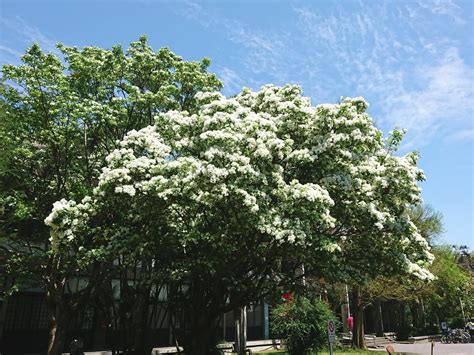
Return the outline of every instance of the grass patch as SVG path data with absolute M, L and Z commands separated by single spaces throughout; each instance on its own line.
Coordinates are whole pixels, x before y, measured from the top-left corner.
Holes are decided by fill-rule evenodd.
M 384 352 L 369 351 L 354 349 L 349 349 L 345 350 L 333 351 L 333 355 L 365 355 L 369 354 L 373 355 L 379 353 L 386 353 Z M 274 350 L 276 351 L 266 352 L 255 352 L 255 354 L 264 355 L 288 355 L 288 352 L 287 352 L 283 350 Z M 324 351 L 322 352 L 317 353 L 315 352 L 307 353 L 307 355 L 329 355 L 329 351 Z M 395 355 L 400 354 L 402 353 L 393 353 Z

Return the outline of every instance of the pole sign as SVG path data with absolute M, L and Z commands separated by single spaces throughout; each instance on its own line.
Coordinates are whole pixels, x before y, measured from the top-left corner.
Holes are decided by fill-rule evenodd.
M 335 324 L 333 320 L 329 320 L 328 323 L 327 330 L 328 328 L 328 339 L 331 344 L 335 342 L 336 335 L 335 330 Z

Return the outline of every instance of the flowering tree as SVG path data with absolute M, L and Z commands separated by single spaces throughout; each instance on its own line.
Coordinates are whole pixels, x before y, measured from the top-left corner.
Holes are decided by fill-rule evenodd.
M 5 65 L 2 69 L 2 82 L 0 88 L 0 137 L 2 152 L 0 158 L 0 258 L 4 263 L 2 269 L 19 287 L 37 285 L 45 289 L 52 326 L 49 349 L 50 354 L 61 353 L 68 325 L 81 308 L 90 301 L 90 296 L 104 285 L 103 279 L 109 271 L 106 264 L 87 265 L 93 270 L 87 287 L 73 294 L 67 299 L 63 296 L 68 290 L 68 281 L 89 269 L 81 269 L 72 254 L 51 252 L 48 229 L 43 222 L 54 202 L 62 198 L 80 199 L 91 193 L 97 182 L 106 157 L 129 130 L 142 128 L 154 123 L 154 116 L 169 109 L 195 111 L 194 95 L 199 91 L 214 91 L 220 89 L 221 83 L 215 76 L 207 71 L 210 61 L 206 58 L 199 62 L 188 62 L 165 48 L 155 52 L 148 46 L 146 38 L 142 37 L 126 50 L 116 45 L 111 50 L 92 47 L 78 48 L 58 45 L 60 56 L 44 52 L 35 44 L 23 56 L 21 65 Z
M 190 331 L 185 344 L 186 350 L 194 354 L 208 354 L 213 347 L 216 321 L 221 313 L 247 304 L 272 291 L 278 285 L 291 285 L 299 276 L 302 263 L 306 272 L 334 278 L 364 277 L 359 262 L 375 264 L 366 245 L 387 263 L 387 272 L 406 271 L 429 277 L 424 267 L 431 257 L 426 244 L 408 218 L 407 207 L 419 199 L 417 180 L 423 178 L 413 154 L 398 158 L 391 153 L 391 142 L 387 143 L 365 112 L 367 104 L 362 98 L 344 99 L 340 104 L 312 106 L 308 98 L 302 97 L 300 87 L 287 85 L 283 87 L 266 86 L 256 93 L 246 89 L 233 98 L 227 99 L 217 93 L 204 93 L 197 96 L 197 112 L 175 111 L 157 114 L 154 125 L 127 134 L 118 148 L 107 157 L 107 163 L 92 194 L 78 203 L 71 200 L 58 201 L 46 222 L 51 228 L 51 241 L 54 253 L 61 255 L 67 250 L 86 263 L 94 259 L 135 258 L 146 254 L 152 262 L 141 267 L 151 282 L 163 282 L 178 286 L 170 302 L 183 311 Z M 348 262 L 343 269 L 330 266 L 338 262 Z

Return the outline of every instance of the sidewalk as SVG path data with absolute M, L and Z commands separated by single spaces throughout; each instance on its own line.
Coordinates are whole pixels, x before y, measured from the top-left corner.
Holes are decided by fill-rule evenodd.
M 462 344 L 444 344 L 437 342 L 435 345 L 433 353 L 435 355 L 443 355 L 447 354 L 454 355 L 474 355 L 474 343 Z M 392 343 L 391 345 L 393 346 L 396 352 L 400 352 L 408 355 L 415 354 L 420 355 L 431 354 L 431 343 L 406 344 Z M 378 349 L 377 349 L 377 351 L 383 351 Z

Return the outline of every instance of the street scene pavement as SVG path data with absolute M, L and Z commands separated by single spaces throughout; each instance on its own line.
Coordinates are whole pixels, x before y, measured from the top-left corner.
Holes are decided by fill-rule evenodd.
M 435 343 L 433 354 L 436 355 L 454 354 L 461 355 L 474 355 L 474 343 L 464 344 L 449 344 Z M 392 344 L 396 352 L 400 352 L 412 354 L 431 354 L 431 343 L 420 343 L 418 344 Z

